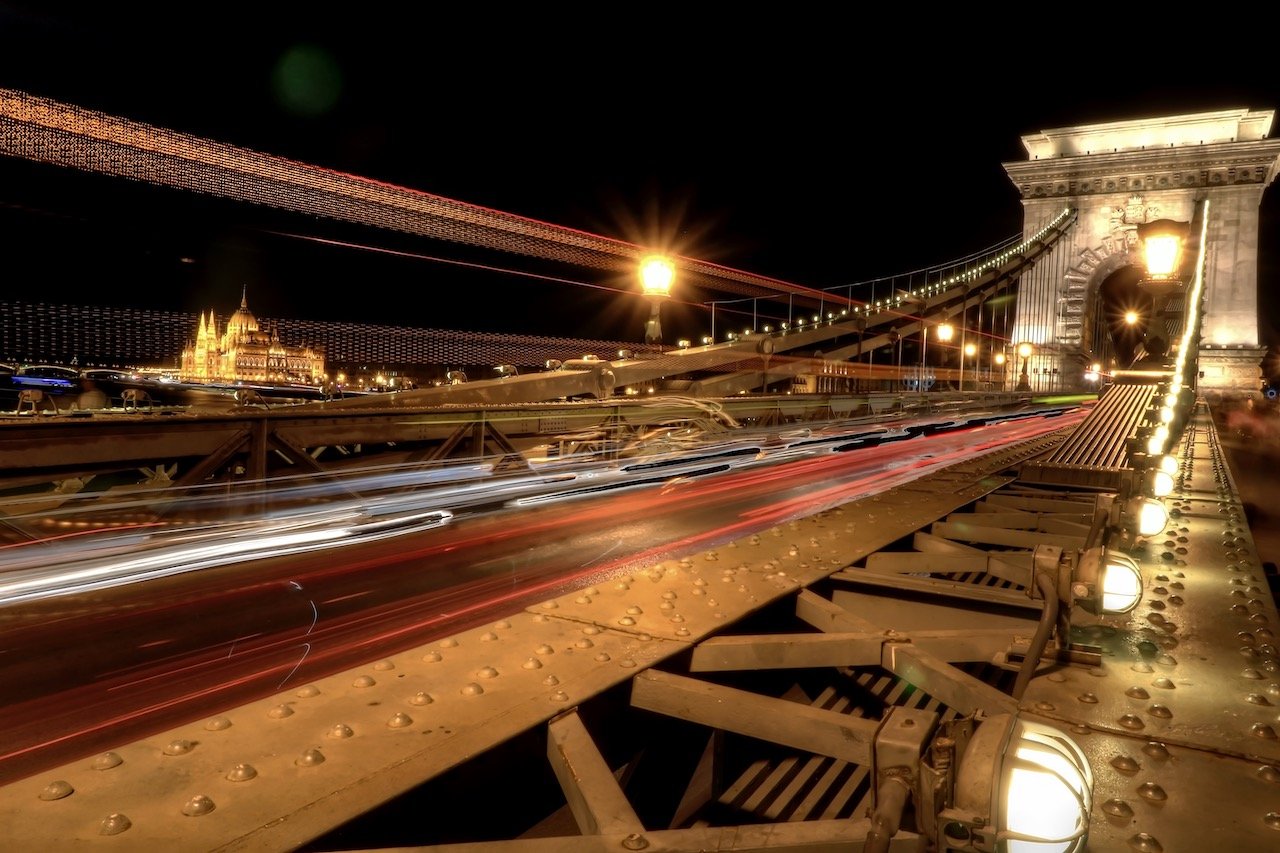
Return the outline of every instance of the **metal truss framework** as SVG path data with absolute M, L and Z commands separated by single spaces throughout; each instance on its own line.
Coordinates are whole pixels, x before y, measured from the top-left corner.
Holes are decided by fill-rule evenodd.
M 1134 552 L 1144 571 L 1141 607 L 1119 616 L 1072 616 L 1070 640 L 1095 652 L 1074 660 L 1044 656 L 1020 699 L 1008 692 L 1041 610 L 1025 589 L 1036 547 L 1077 548 L 1085 539 L 1093 492 L 1042 487 L 1015 479 L 1019 465 L 1053 451 L 1063 434 L 956 465 L 935 476 L 600 586 L 569 593 L 494 624 L 212 718 L 0 790 L 0 810 L 15 839 L 27 842 L 118 834 L 132 842 L 222 850 L 284 849 L 308 842 L 325 850 L 324 834 L 395 794 L 439 778 L 496 742 L 542 731 L 548 763 L 563 788 L 564 819 L 520 839 L 491 838 L 424 848 L 459 853 L 488 850 L 802 850 L 826 844 L 853 850 L 908 850 L 940 830 L 919 802 L 890 833 L 877 819 L 887 796 L 873 746 L 893 720 L 979 727 L 1010 712 L 1068 731 L 1087 754 L 1095 779 L 1089 830 L 1090 850 L 1165 849 L 1177 840 L 1205 839 L 1204 808 L 1216 814 L 1214 839 L 1236 850 L 1266 845 L 1274 832 L 1273 788 L 1280 777 L 1280 754 L 1266 682 L 1278 672 L 1273 630 L 1277 619 L 1208 415 L 1202 409 L 1183 438 L 1172 522 Z M 622 688 L 637 719 L 669 718 L 684 730 L 704 732 L 683 782 L 662 774 L 677 803 L 658 825 L 642 806 L 645 750 L 617 764 L 597 745 L 606 732 L 590 721 L 593 700 Z M 793 674 L 790 689 L 762 693 L 734 675 Z M 966 820 L 964 807 L 945 799 L 927 806 L 952 823 Z M 424 823 L 417 843 L 438 844 Z M 1243 666 L 1223 668 L 1217 662 L 1240 655 Z

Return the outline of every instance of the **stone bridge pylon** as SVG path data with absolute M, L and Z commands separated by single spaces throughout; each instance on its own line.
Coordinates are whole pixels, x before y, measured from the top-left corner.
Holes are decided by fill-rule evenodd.
M 1137 240 L 1138 226 L 1159 219 L 1191 222 L 1198 200 L 1209 199 L 1208 245 L 1199 387 L 1209 397 L 1259 393 L 1265 349 L 1259 345 L 1258 288 L 1259 211 L 1263 193 L 1275 177 L 1280 159 L 1280 140 L 1269 138 L 1275 112 L 1237 109 L 1052 129 L 1022 136 L 1028 159 L 1003 164 L 1020 192 L 1024 209 L 1024 234 L 1034 234 L 1066 206 L 1079 210 L 1076 226 L 1063 238 L 1049 262 L 1040 264 L 1020 282 L 1012 344 L 1027 341 L 1037 349 L 1031 361 L 1033 377 L 1078 373 L 1082 365 L 1101 362 L 1105 369 L 1127 366 L 1128 352 L 1123 317 L 1127 298 L 1134 297 L 1143 264 Z M 1137 299 L 1138 325 L 1146 322 Z

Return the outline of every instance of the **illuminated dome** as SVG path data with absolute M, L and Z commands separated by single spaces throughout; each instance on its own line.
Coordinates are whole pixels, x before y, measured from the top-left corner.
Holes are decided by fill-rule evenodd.
M 232 335 L 240 336 L 260 330 L 255 316 L 247 309 L 247 289 L 242 294 L 242 300 L 240 306 L 230 317 L 227 327 L 227 332 Z

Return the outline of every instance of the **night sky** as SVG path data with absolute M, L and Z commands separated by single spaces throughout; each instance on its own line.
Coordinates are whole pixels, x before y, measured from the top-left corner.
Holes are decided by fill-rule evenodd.
M 910 18 L 861 24 L 849 13 L 827 20 L 801 14 L 694 21 L 655 6 L 635 21 L 587 18 L 547 10 L 458 12 L 427 4 L 411 18 L 377 15 L 324 18 L 321 5 L 279 4 L 273 20 L 219 3 L 215 16 L 139 22 L 103 13 L 49 13 L 38 4 L 0 4 L 0 86 L 630 242 L 669 245 L 684 255 L 821 289 L 895 275 L 969 255 L 1021 232 L 1021 205 L 1001 163 L 1025 158 L 1020 135 L 1068 125 L 1229 108 L 1280 109 L 1280 76 L 1248 61 L 1238 39 L 1211 58 L 1184 45 L 1169 51 L 1083 34 L 1090 47 L 1046 49 L 1010 35 L 1036 32 L 1026 20 L 999 38 L 985 25 L 942 26 L 947 43 L 905 38 Z M 7 233 L 5 298 L 230 312 L 246 286 L 256 314 L 641 341 L 646 308 L 641 298 L 595 289 L 600 273 L 582 269 L 565 276 L 582 284 L 546 284 L 522 274 L 537 269 L 528 259 L 510 255 L 487 259 L 507 272 L 478 273 L 457 265 L 457 247 L 131 185 L 7 159 L 0 160 L 0 224 Z M 1280 206 L 1273 186 L 1264 197 L 1260 283 L 1264 341 L 1280 341 L 1269 294 L 1280 289 Z M 701 335 L 709 315 L 699 303 L 665 307 L 667 338 Z M 271 231 L 320 235 L 423 256 L 411 259 L 276 236 Z

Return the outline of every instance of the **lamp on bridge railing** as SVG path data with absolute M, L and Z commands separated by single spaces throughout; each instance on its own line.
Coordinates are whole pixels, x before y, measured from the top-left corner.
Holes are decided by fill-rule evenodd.
M 1017 386 L 1015 390 L 1019 392 L 1027 392 L 1031 391 L 1029 379 L 1028 363 L 1030 357 L 1034 351 L 1033 345 L 1027 342 L 1021 342 L 1017 348 L 1017 353 L 1021 360 L 1021 370 Z
M 1077 603 L 1096 615 L 1127 612 L 1137 605 L 1143 590 L 1143 576 L 1133 560 L 1107 546 L 1118 517 L 1116 495 L 1098 495 L 1095 503 L 1093 524 L 1082 549 L 1069 549 L 1044 543 L 1033 550 L 1029 579 L 1024 582 L 1028 598 L 1044 602 L 1038 628 L 1028 644 L 1017 653 L 1022 659 L 1012 690 L 1015 699 L 1021 699 L 1033 675 L 1046 657 L 1064 662 L 1098 655 L 1100 649 L 1071 641 L 1071 613 Z
M 668 257 L 657 255 L 650 255 L 643 259 L 640 266 L 640 275 L 643 293 L 650 300 L 651 312 L 645 327 L 645 344 L 661 346 L 662 332 L 660 322 L 660 306 L 670 295 L 675 273 L 674 263 Z
M 876 853 L 898 848 L 893 843 L 910 805 L 914 807 L 913 830 L 931 841 L 928 849 L 962 849 L 975 852 L 1014 851 L 1021 853 L 1077 853 L 1085 848 L 1090 827 L 1094 781 L 1090 765 L 1082 749 L 1061 729 L 1019 717 L 1018 711 L 940 721 L 937 712 L 894 706 L 881 721 L 854 719 L 849 727 L 870 741 L 873 803 L 865 843 L 857 848 Z
M 992 361 L 996 367 L 1000 367 L 1000 375 L 999 390 L 1002 392 L 1006 390 L 1004 371 L 1007 358 L 1004 352 L 997 352 L 992 356 Z
M 1086 847 L 1094 781 L 1089 762 L 1078 745 L 1058 729 L 1011 715 L 997 715 L 987 718 L 970 737 L 956 773 L 954 807 L 939 813 L 938 850 L 954 846 L 962 837 L 965 848 L 980 851 L 1008 850 L 1076 853 Z
M 1132 550 L 1138 543 L 1139 538 L 1155 536 L 1164 531 L 1169 519 L 1168 511 L 1161 500 L 1138 493 L 1130 496 L 1117 498 L 1112 505 L 1108 522 L 1109 532 L 1117 535 L 1107 535 L 1110 543 L 1123 550 Z

